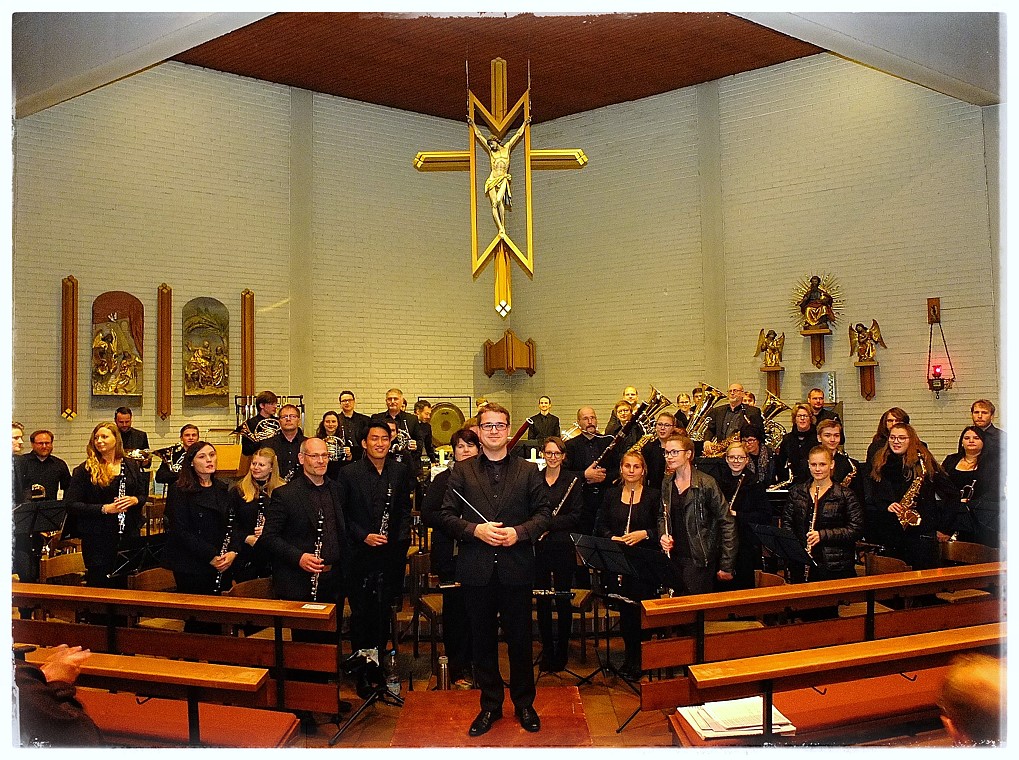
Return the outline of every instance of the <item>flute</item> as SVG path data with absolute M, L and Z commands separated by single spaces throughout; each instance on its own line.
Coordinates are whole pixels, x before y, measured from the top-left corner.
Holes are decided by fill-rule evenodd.
M 578 477 L 574 477 L 569 486 L 563 498 L 552 512 L 550 517 L 555 518 L 556 516 L 567 501 L 574 487 L 578 481 Z M 550 531 L 546 531 L 539 537 L 538 541 L 542 540 L 548 535 Z
M 818 512 L 820 487 L 815 485 L 813 500 L 814 506 L 811 523 L 808 531 L 808 535 L 815 530 Z M 809 564 L 805 566 L 804 582 L 809 582 L 810 566 Z M 812 558 L 812 548 L 808 544 L 807 549 L 807 555 Z
M 221 548 L 218 556 L 223 557 L 227 554 L 232 538 L 232 534 L 234 526 L 235 516 L 235 511 L 231 508 L 228 513 L 226 530 Z M 220 570 L 217 574 L 214 585 L 214 593 L 219 593 L 221 589 L 224 571 Z

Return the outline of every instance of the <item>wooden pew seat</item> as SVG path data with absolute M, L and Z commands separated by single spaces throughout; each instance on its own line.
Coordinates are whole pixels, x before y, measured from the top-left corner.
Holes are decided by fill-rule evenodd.
M 115 693 L 79 687 L 77 696 L 111 746 L 151 747 L 188 747 L 188 726 L 187 705 L 186 701 L 156 698 L 141 700 L 128 693 Z M 199 707 L 202 745 L 208 747 L 265 748 L 285 747 L 293 743 L 298 734 L 299 720 L 291 713 L 262 709 L 201 703 Z

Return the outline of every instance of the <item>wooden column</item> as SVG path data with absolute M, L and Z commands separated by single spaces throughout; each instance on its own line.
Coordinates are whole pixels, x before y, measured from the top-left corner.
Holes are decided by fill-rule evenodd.
M 781 366 L 776 366 L 772 367 L 761 367 L 759 371 L 766 373 L 767 381 L 767 388 L 770 393 L 777 397 L 781 396 L 780 388 L 781 386 L 781 373 L 785 368 Z
M 879 363 L 875 361 L 857 361 L 853 364 L 859 368 L 861 394 L 865 400 L 872 400 L 876 393 L 876 385 L 875 368 Z
M 172 328 L 172 289 L 167 283 L 162 283 L 157 289 L 157 363 L 156 386 L 156 412 L 164 421 L 172 413 L 172 369 L 173 365 Z
M 825 336 L 831 335 L 832 331 L 826 327 L 815 327 L 801 330 L 800 334 L 810 338 L 811 352 L 811 361 L 819 370 L 825 361 L 825 351 L 824 340 Z
M 78 309 L 78 282 L 73 275 L 69 275 L 62 280 L 62 305 L 61 386 L 61 417 L 71 421 L 77 414 L 77 381 Z
M 244 289 L 241 294 L 241 395 L 248 396 L 255 396 L 255 349 L 254 320 L 255 316 L 254 305 L 254 292 L 249 289 Z

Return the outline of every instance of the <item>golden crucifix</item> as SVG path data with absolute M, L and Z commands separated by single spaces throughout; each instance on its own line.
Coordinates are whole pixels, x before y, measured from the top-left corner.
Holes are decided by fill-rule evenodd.
M 495 309 L 504 319 L 512 309 L 511 286 L 511 257 L 515 259 L 529 277 L 533 277 L 531 170 L 584 168 L 588 160 L 582 149 L 531 150 L 529 87 L 512 108 L 507 111 L 507 65 L 505 60 L 497 58 L 491 61 L 492 109 L 487 109 L 468 88 L 468 117 L 470 149 L 461 151 L 422 151 L 415 156 L 414 165 L 419 171 L 469 171 L 471 194 L 472 272 L 475 280 L 490 259 L 495 261 Z M 506 211 L 511 209 L 511 176 L 509 169 L 511 151 L 522 139 L 524 148 L 524 171 L 526 222 L 526 255 L 514 242 L 506 230 Z M 496 235 L 479 256 L 477 212 L 477 143 L 481 144 L 489 155 L 491 170 L 485 184 L 485 193 L 489 200 L 496 229 Z M 492 136 L 486 138 L 475 123 L 475 114 L 479 114 L 490 130 Z M 522 112 L 523 122 L 508 140 L 504 138 Z

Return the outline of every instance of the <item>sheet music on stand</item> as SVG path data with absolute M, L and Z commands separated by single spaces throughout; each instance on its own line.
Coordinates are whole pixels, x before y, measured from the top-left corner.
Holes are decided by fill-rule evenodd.
M 701 739 L 714 739 L 744 736 L 762 735 L 763 696 L 757 696 L 740 699 L 712 702 L 700 705 L 676 708 Z M 773 734 L 795 735 L 795 726 L 777 708 L 773 707 Z

